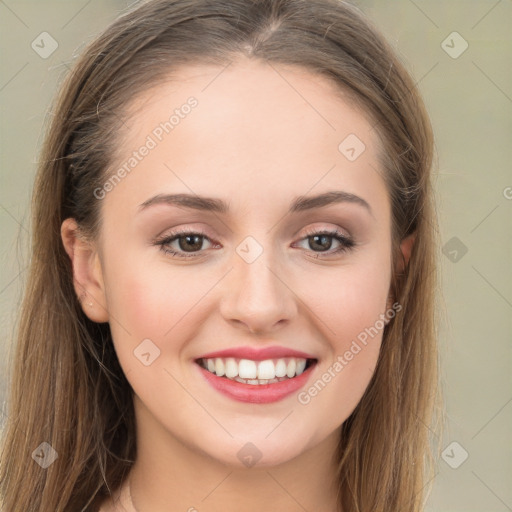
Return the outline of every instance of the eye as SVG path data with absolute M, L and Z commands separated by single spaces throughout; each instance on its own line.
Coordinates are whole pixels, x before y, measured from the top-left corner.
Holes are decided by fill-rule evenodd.
M 327 253 L 329 256 L 347 251 L 351 249 L 356 245 L 353 239 L 344 234 L 338 230 L 331 231 L 329 230 L 313 230 L 306 233 L 306 237 L 301 240 L 306 240 L 310 247 L 314 248 L 313 252 L 320 252 L 316 258 L 321 257 L 320 253 Z M 330 251 L 332 244 L 332 240 L 329 239 L 333 239 L 340 245 L 335 249 Z
M 155 245 L 160 246 L 162 251 L 166 254 L 179 258 L 193 258 L 199 256 L 194 253 L 202 249 L 203 240 L 207 240 L 211 242 L 210 238 L 204 233 L 199 231 L 180 230 L 170 233 L 163 238 L 155 241 Z M 178 242 L 177 247 L 172 245 L 176 242 Z
M 204 239 L 212 243 L 211 239 L 204 233 L 200 231 L 193 231 L 184 229 L 167 234 L 164 238 L 156 240 L 154 244 L 161 247 L 163 252 L 177 258 L 195 258 L 199 256 L 203 245 Z M 332 231 L 328 230 L 313 230 L 307 232 L 303 240 L 307 241 L 312 248 L 313 246 L 313 252 L 320 253 L 315 257 L 319 258 L 321 253 L 326 253 L 330 255 L 338 254 L 351 249 L 356 245 L 354 240 L 337 230 Z M 332 243 L 332 238 L 340 245 L 336 249 L 330 250 Z M 173 246 L 177 241 L 177 245 Z

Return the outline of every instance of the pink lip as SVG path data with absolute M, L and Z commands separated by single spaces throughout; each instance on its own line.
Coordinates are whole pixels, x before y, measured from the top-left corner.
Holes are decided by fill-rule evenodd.
M 300 375 L 296 377 L 272 384 L 260 385 L 253 385 L 241 383 L 224 377 L 219 377 L 198 365 L 195 365 L 209 384 L 215 389 L 226 396 L 238 401 L 261 404 L 276 402 L 297 391 L 304 386 L 311 375 L 313 368 L 317 365 L 313 364 Z
M 258 361 L 269 359 L 273 359 L 290 357 L 294 357 L 308 359 L 316 359 L 314 355 L 284 347 L 278 346 L 260 348 L 256 348 L 245 346 L 240 347 L 236 347 L 204 354 L 200 358 L 208 359 L 215 358 L 224 358 L 231 357 L 241 359 L 248 359 Z

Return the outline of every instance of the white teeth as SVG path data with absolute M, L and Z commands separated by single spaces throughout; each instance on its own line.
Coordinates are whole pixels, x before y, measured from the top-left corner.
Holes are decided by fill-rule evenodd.
M 229 358 L 226 360 L 225 369 L 225 376 L 229 378 L 233 378 L 237 376 L 238 374 L 238 365 L 235 360 L 234 358 Z
M 262 385 L 274 383 L 301 375 L 305 370 L 307 363 L 307 359 L 291 357 L 291 358 L 270 359 L 261 361 L 255 361 L 247 359 L 223 358 L 203 359 L 201 364 L 204 368 L 220 377 L 225 376 L 226 378 L 253 385 Z
M 225 372 L 224 365 L 224 361 L 220 358 L 216 358 L 215 361 L 215 372 L 217 376 L 223 376 Z
M 306 360 L 299 360 L 297 363 L 296 370 L 296 374 L 297 376 L 302 374 L 304 372 L 306 364 Z
M 275 376 L 279 378 L 280 377 L 284 377 L 287 373 L 287 365 L 284 359 L 279 359 L 276 364 L 275 367 Z
M 291 378 L 295 376 L 296 366 L 297 366 L 296 362 L 294 358 L 291 358 L 287 366 L 287 375 L 290 379 Z
M 272 360 L 263 360 L 265 361 L 260 361 L 258 364 L 258 379 L 270 379 L 275 378 L 275 369 L 274 364 Z
M 256 362 L 251 360 L 245 359 L 241 359 L 239 363 L 238 374 L 240 378 L 247 379 L 253 379 L 257 378 L 257 369 Z

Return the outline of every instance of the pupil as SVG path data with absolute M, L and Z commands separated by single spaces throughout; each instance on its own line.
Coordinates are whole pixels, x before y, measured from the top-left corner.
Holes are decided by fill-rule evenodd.
M 328 235 L 315 235 L 312 237 L 314 240 L 314 244 L 316 244 L 316 239 L 321 239 L 325 242 L 329 237 Z M 328 245 L 327 247 L 323 246 L 320 246 L 321 249 L 326 249 L 327 251 L 330 247 L 331 243 L 326 244 Z
M 185 238 L 187 242 L 186 243 L 188 244 L 190 240 L 195 240 L 193 239 L 200 240 L 195 242 L 197 243 L 192 242 L 192 246 L 193 245 L 197 246 L 192 248 L 194 250 L 200 249 L 201 245 L 200 239 L 203 238 L 199 235 L 187 235 L 180 239 L 180 249 L 185 250 L 190 249 L 190 246 L 184 248 L 182 243 L 181 245 L 181 241 L 184 237 Z

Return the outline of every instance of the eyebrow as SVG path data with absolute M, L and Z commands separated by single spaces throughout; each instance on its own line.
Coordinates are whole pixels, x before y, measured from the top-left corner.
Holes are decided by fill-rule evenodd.
M 143 211 L 153 205 L 162 204 L 218 213 L 225 214 L 229 213 L 229 204 L 220 199 L 188 194 L 159 194 L 143 202 L 139 207 L 139 211 Z M 357 195 L 343 191 L 330 191 L 314 196 L 298 196 L 293 200 L 289 209 L 288 213 L 293 213 L 325 207 L 333 204 L 346 203 L 350 203 L 359 205 L 363 207 L 373 216 L 371 207 L 367 201 Z

